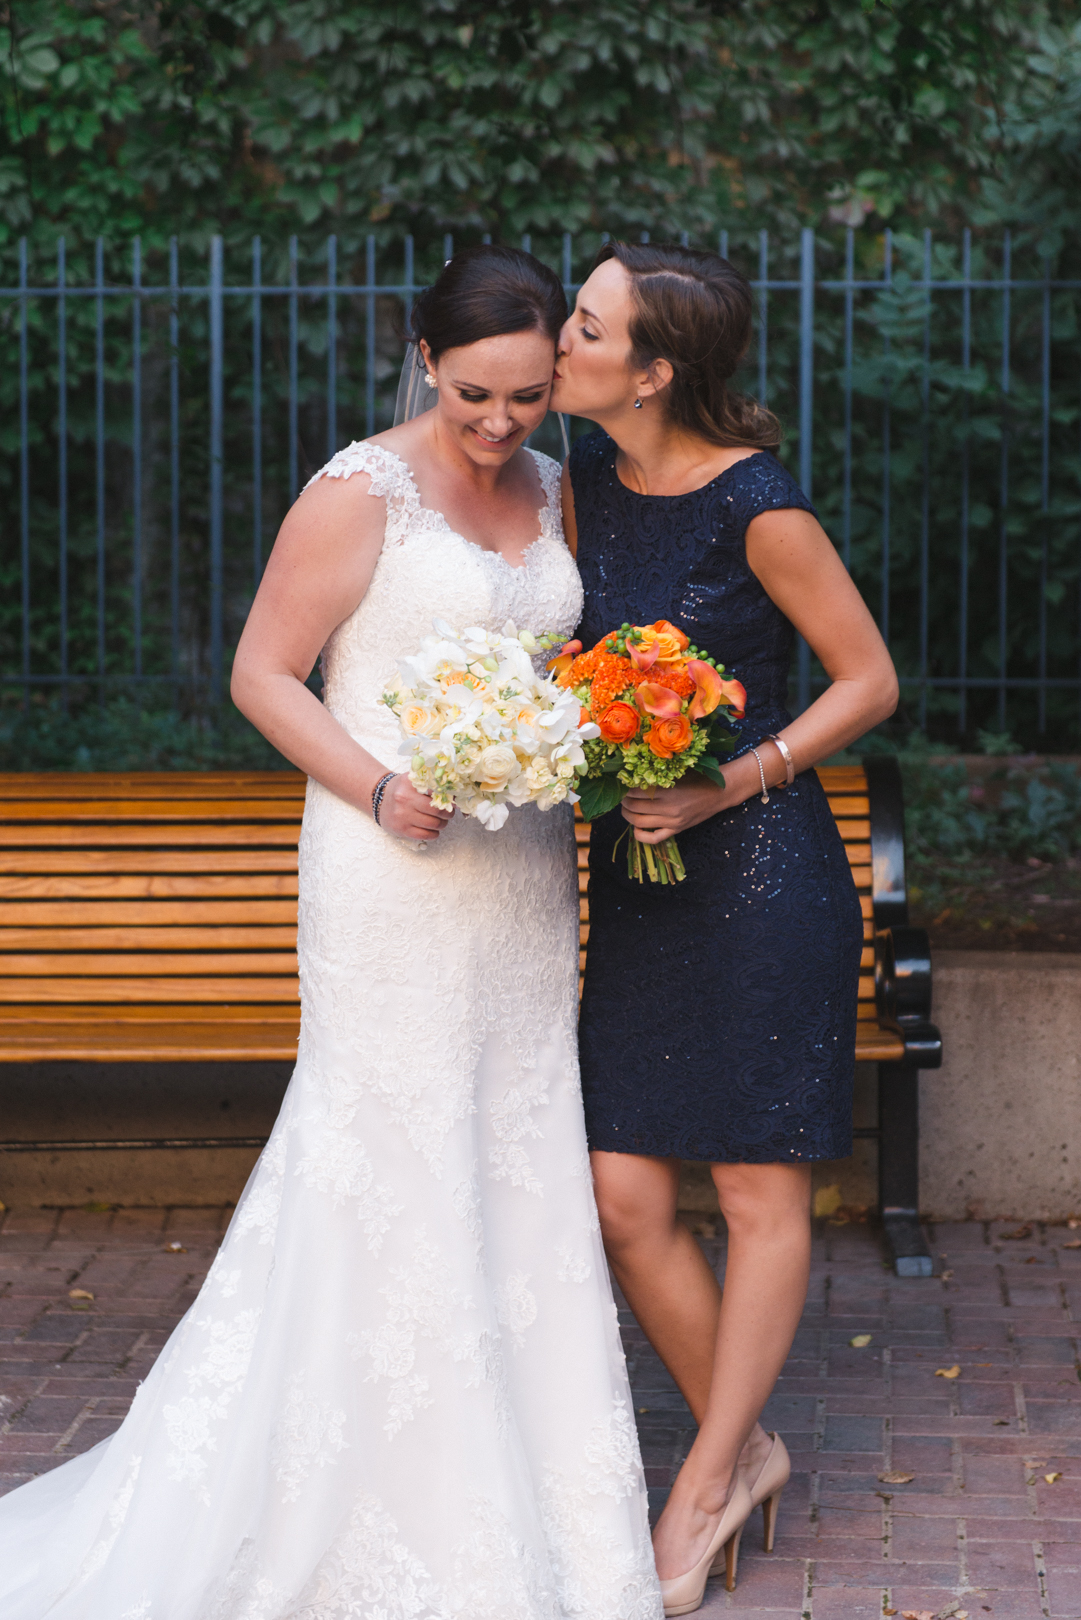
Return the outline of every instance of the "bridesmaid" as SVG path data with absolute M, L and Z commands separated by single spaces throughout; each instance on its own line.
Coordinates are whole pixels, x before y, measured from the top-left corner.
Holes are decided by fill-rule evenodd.
M 552 409 L 593 419 L 600 428 L 575 444 L 563 475 L 564 522 L 586 587 L 580 637 L 586 649 L 619 625 L 672 621 L 747 687 L 746 716 L 723 789 L 694 774 L 667 791 L 629 793 L 619 809 L 593 823 L 590 853 L 590 938 L 579 1036 L 587 1125 L 604 1241 L 617 1281 L 700 1425 L 653 1539 L 668 1615 L 697 1609 L 714 1566 L 734 1580 L 739 1531 L 755 1505 L 763 1504 L 767 1548 L 772 1545 L 773 1507 L 789 1472 L 784 1444 L 757 1423 L 800 1322 L 809 1275 L 811 1162 L 849 1155 L 861 912 L 843 847 L 813 767 L 891 714 L 899 695 L 891 660 L 870 615 L 800 488 L 774 455 L 781 433 L 774 417 L 727 387 L 751 337 L 751 287 L 723 258 L 687 247 L 614 243 L 602 249 L 561 336 Z M 723 1296 L 693 1236 L 676 1218 L 680 1160 L 708 1161 L 729 1232 Z M 632 882 L 614 845 L 626 823 L 645 844 L 677 835 L 688 875 L 675 887 Z M 795 632 L 805 636 L 830 678 L 825 692 L 794 721 L 784 707 Z

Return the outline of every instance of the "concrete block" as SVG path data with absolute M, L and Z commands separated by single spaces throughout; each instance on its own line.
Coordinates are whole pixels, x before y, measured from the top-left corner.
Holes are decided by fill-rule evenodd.
M 920 1089 L 920 1180 L 922 1209 L 931 1219 L 1063 1217 L 1081 1211 L 1081 955 L 1061 953 L 939 952 L 934 957 L 934 1018 L 943 1031 L 943 1069 L 922 1073 Z

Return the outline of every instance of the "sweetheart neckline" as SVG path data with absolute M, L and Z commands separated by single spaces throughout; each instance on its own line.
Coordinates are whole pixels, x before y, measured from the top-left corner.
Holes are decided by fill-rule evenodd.
M 439 520 L 445 532 L 465 545 L 502 563 L 512 572 L 524 572 L 528 569 L 532 553 L 542 540 L 550 537 L 545 531 L 545 514 L 554 512 L 538 463 L 538 453 L 527 446 L 523 446 L 534 460 L 534 467 L 543 497 L 542 505 L 537 508 L 538 533 L 526 546 L 521 554 L 522 560 L 517 564 L 510 563 L 502 552 L 494 551 L 475 542 L 453 528 L 445 514 L 441 510 L 424 505 L 414 474 L 408 462 L 395 451 L 384 445 L 374 447 L 398 462 L 410 487 L 415 503 L 415 509 Z

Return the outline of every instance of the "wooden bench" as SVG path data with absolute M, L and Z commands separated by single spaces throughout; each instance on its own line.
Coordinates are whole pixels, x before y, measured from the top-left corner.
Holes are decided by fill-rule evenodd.
M 298 772 L 0 775 L 0 1061 L 292 1061 L 299 1025 L 296 944 L 297 846 L 306 779 Z M 882 1214 L 901 1274 L 930 1274 L 930 1263 L 918 1225 L 917 1069 L 941 1062 L 939 1034 L 930 1023 L 930 966 L 925 934 L 907 927 L 900 776 L 893 760 L 819 772 L 849 855 L 864 914 L 865 939 L 855 1057 L 879 1064 L 879 1127 L 856 1132 L 879 1137 Z M 259 1145 L 237 1137 L 130 1142 L 0 1142 L 6 1151 L 103 1146 Z M 577 823 L 582 904 L 582 964 L 588 935 L 585 871 L 589 828 Z
M 299 1024 L 296 946 L 297 846 L 306 779 L 297 772 L 0 775 L 0 1061 L 173 1062 L 295 1060 Z M 4 1140 L 6 1151 L 174 1147 L 261 1147 L 263 1138 L 204 1137 L 84 1141 Z

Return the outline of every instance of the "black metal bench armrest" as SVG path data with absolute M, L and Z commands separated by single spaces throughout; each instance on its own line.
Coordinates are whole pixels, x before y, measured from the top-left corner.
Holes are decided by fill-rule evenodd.
M 929 939 L 925 930 L 907 925 L 875 930 L 875 983 L 876 1007 L 880 1023 L 897 1030 L 905 1041 L 906 1060 L 921 1068 L 938 1069 L 942 1061 L 941 1034 L 930 1018 L 932 989 Z

